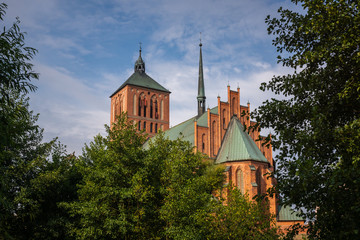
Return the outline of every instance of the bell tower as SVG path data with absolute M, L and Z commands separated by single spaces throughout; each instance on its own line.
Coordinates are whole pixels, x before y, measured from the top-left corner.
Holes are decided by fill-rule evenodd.
M 111 100 L 111 105 L 110 124 L 116 121 L 116 117 L 122 112 L 126 112 L 129 120 L 133 121 L 139 131 L 144 131 L 151 137 L 155 135 L 159 130 L 166 131 L 169 127 L 169 115 L 170 91 L 165 88 L 145 73 L 145 63 L 141 57 L 142 50 L 140 45 L 139 56 L 134 65 L 134 73 L 110 96 Z

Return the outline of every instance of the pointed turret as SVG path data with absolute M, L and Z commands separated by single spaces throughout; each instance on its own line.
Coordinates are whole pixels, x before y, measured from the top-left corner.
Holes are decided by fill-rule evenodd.
M 139 56 L 136 62 L 135 61 L 134 71 L 137 72 L 141 73 L 145 72 L 145 64 L 143 60 L 142 61 L 141 52 L 141 46 L 140 44 L 139 55 Z
M 199 43 L 200 50 L 199 67 L 198 86 L 198 93 L 197 97 L 198 105 L 198 116 L 201 116 L 205 111 L 205 105 L 206 101 L 205 90 L 203 72 L 202 53 L 202 47 L 201 38 L 200 41 L 200 45 Z

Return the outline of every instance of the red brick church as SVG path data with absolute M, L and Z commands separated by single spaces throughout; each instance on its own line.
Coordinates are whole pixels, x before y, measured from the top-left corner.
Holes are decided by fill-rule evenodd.
M 240 87 L 233 91 L 227 85 L 227 98 L 224 102 L 217 96 L 217 106 L 205 110 L 206 102 L 202 55 L 202 44 L 200 43 L 200 50 L 198 84 L 198 94 L 197 98 L 198 112 L 195 116 L 169 129 L 169 112 L 170 92 L 145 73 L 145 64 L 141 56 L 141 47 L 139 53 L 139 57 L 135 63 L 134 72 L 111 96 L 111 108 L 110 123 L 115 122 L 115 116 L 127 111 L 128 119 L 135 122 L 139 130 L 144 130 L 151 138 L 161 129 L 169 139 L 176 139 L 180 137 L 184 140 L 188 141 L 194 146 L 196 151 L 204 153 L 216 163 L 225 165 L 227 181 L 235 184 L 243 193 L 247 192 L 251 198 L 258 194 L 265 193 L 267 189 L 276 184 L 276 179 L 264 177 L 264 175 L 274 171 L 274 165 L 271 146 L 267 147 L 262 145 L 263 141 L 255 141 L 261 137 L 259 131 L 248 132 L 244 131 L 244 127 L 252 126 L 256 123 L 250 120 L 250 104 L 240 105 Z M 304 224 L 304 220 L 296 216 L 289 207 L 283 207 L 277 204 L 277 199 L 273 198 L 270 202 L 270 211 L 276 215 L 278 225 L 283 228 L 296 223 Z

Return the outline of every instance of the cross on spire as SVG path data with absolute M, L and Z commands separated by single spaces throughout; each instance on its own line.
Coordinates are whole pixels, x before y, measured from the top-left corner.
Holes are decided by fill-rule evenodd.
M 141 47 L 142 43 L 140 41 L 139 43 L 140 48 L 139 51 L 139 56 L 136 62 L 135 61 L 135 65 L 134 69 L 136 73 L 137 72 L 141 73 L 145 72 L 145 64 L 143 60 L 142 61 L 141 53 L 142 49 Z
M 200 33 L 200 40 L 199 38 L 200 42 L 199 46 L 201 47 L 202 45 L 201 32 Z

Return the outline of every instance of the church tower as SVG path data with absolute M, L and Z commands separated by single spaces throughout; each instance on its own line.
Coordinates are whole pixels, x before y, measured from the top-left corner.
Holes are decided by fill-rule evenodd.
M 199 46 L 200 48 L 199 67 L 198 86 L 198 93 L 197 97 L 198 107 L 198 117 L 200 117 L 204 112 L 205 114 L 205 107 L 206 101 L 205 90 L 203 72 L 202 53 L 202 47 L 201 38 Z
M 111 99 L 111 105 L 110 124 L 116 121 L 117 116 L 122 112 L 126 112 L 129 120 L 133 121 L 136 124 L 139 131 L 143 130 L 151 137 L 155 135 L 160 130 L 166 131 L 169 127 L 169 113 L 170 91 L 165 88 L 145 73 L 145 63 L 142 58 L 141 53 L 142 50 L 140 45 L 139 56 L 135 63 L 134 72 L 110 97 Z

